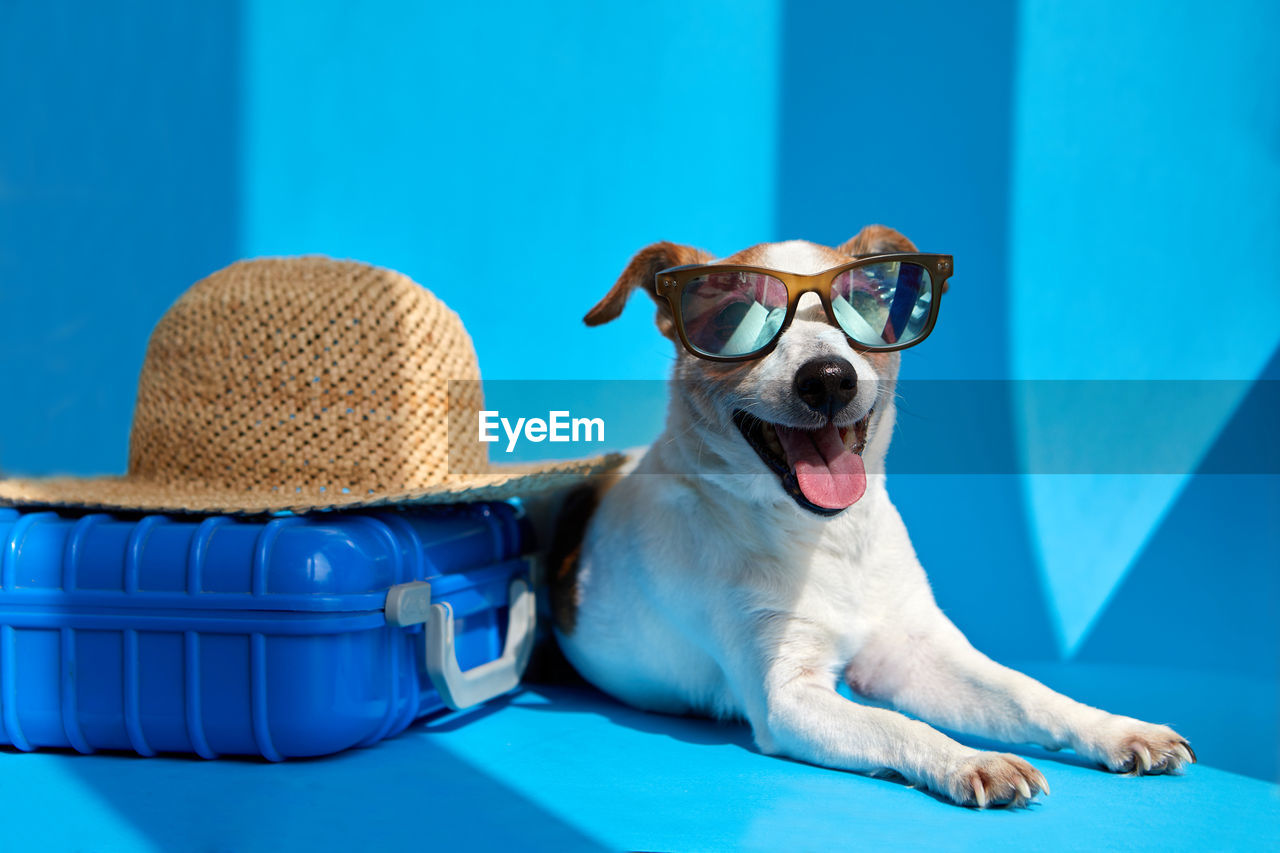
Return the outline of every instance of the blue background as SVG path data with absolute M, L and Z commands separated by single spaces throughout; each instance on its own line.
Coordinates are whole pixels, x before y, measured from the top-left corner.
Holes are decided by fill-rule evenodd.
M 1268 0 L 1126 0 L 853 3 L 762 0 L 460 4 L 372 2 L 0 2 L 0 470 L 28 475 L 123 471 L 136 378 L 151 325 L 190 283 L 241 256 L 321 252 L 399 268 L 443 297 L 468 323 L 487 379 L 661 379 L 673 357 L 640 297 L 616 324 L 588 331 L 579 321 L 638 248 L 659 238 L 697 244 L 721 255 L 760 241 L 800 237 L 835 245 L 871 221 L 899 227 L 925 250 L 954 253 L 958 271 L 934 337 L 903 357 L 906 377 L 956 379 L 1236 379 L 1241 390 L 1210 406 L 1140 413 L 1186 447 L 1185 473 L 1158 475 L 903 476 L 890 483 L 942 605 L 979 647 L 1000 659 L 1161 668 L 1222 678 L 1213 694 L 1177 693 L 1170 713 L 1209 715 L 1197 745 L 1206 762 L 1270 780 L 1280 765 L 1276 687 L 1280 674 L 1280 486 L 1275 475 L 1203 474 L 1226 449 L 1274 432 L 1280 413 L 1249 382 L 1280 379 L 1280 290 L 1271 271 L 1280 252 L 1280 61 L 1280 6 Z M 1089 454 L 1089 412 L 1039 411 L 1013 386 L 972 451 L 1021 465 L 1037 430 L 1080 423 L 1071 452 Z M 910 453 L 910 413 L 893 453 Z

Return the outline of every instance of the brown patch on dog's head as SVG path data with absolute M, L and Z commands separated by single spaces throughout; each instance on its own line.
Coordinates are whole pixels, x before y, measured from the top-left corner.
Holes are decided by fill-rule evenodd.
M 852 238 L 840 246 L 837 251 L 845 255 L 856 258 L 870 255 L 903 252 L 919 252 L 915 244 L 899 232 L 883 225 L 867 225 Z
M 668 338 L 675 339 L 674 319 L 665 300 L 658 298 L 654 289 L 655 274 L 662 270 L 676 266 L 709 262 L 713 257 L 704 250 L 664 241 L 652 244 L 639 251 L 631 260 L 608 293 L 584 316 L 584 323 L 589 326 L 597 326 L 617 318 L 621 313 L 632 291 L 639 287 L 652 297 L 657 305 L 656 322 L 661 333 Z

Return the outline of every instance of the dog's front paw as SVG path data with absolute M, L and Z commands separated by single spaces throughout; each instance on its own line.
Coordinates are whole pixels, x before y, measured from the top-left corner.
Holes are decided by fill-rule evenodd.
M 1013 754 L 990 752 L 974 752 L 951 768 L 942 780 L 939 792 L 961 805 L 971 805 L 983 808 L 989 806 L 1025 806 L 1039 793 L 1050 794 L 1046 778 L 1028 762 Z
M 1177 773 L 1185 765 L 1197 762 L 1196 755 L 1187 740 L 1168 726 L 1146 723 L 1129 717 L 1109 716 L 1098 731 L 1087 737 L 1087 743 L 1077 750 L 1097 761 L 1111 771 L 1135 775 Z

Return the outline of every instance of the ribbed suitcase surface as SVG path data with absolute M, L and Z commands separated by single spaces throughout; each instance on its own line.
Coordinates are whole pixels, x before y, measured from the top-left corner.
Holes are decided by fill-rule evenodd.
M 483 673 L 504 655 L 508 620 L 529 608 L 509 606 L 527 573 L 525 524 L 508 504 L 478 504 L 444 508 L 276 517 L 264 520 L 0 510 L 0 742 L 25 750 L 41 747 L 129 750 L 145 755 L 174 751 L 204 755 L 259 755 L 271 760 L 326 754 L 379 741 L 443 706 L 451 694 L 438 671 Z M 436 668 L 428 675 L 429 642 L 437 634 Z

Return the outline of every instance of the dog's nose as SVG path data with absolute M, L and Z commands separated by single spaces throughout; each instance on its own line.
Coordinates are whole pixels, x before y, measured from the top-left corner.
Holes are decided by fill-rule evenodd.
M 831 419 L 850 402 L 856 394 L 857 380 L 854 366 L 846 360 L 836 358 L 813 359 L 800 367 L 796 374 L 794 383 L 797 394 L 804 403 L 817 412 Z

